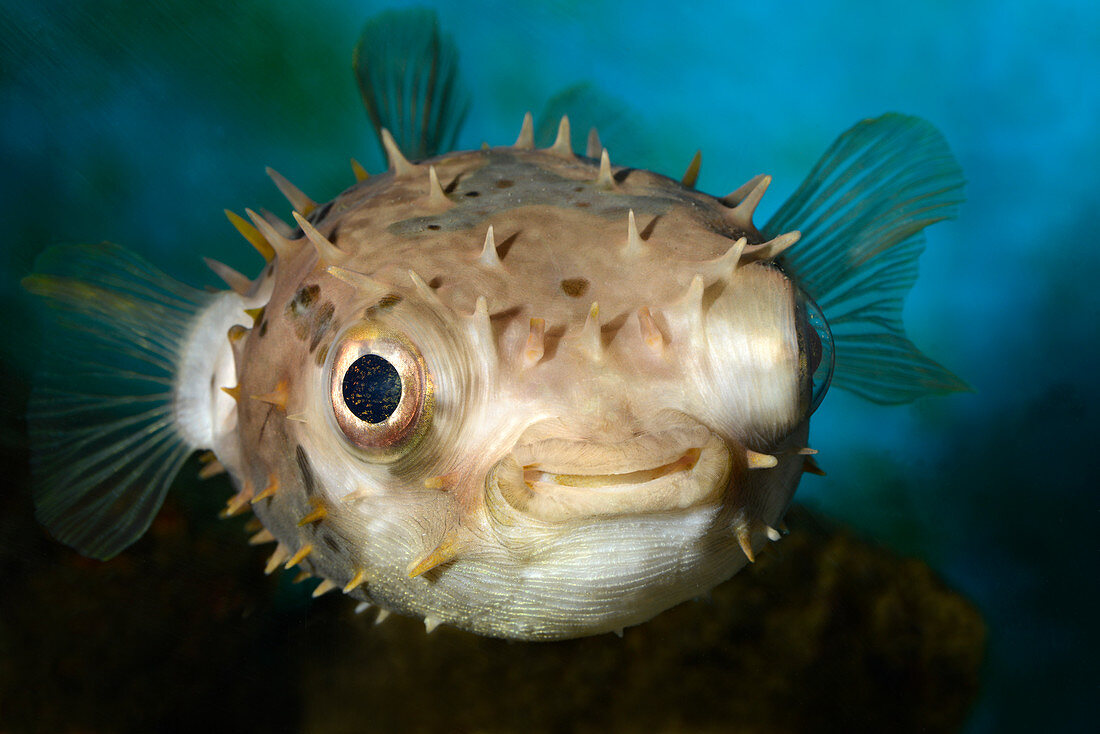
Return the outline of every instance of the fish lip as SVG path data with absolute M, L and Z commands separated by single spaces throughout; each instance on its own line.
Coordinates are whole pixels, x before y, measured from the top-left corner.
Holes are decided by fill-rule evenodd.
M 576 439 L 546 438 L 520 444 L 494 466 L 487 476 L 486 488 L 491 507 L 502 508 L 546 522 L 556 523 L 617 516 L 676 511 L 719 502 L 728 483 L 732 464 L 729 448 L 721 436 L 682 413 L 673 426 L 620 441 L 585 441 Z

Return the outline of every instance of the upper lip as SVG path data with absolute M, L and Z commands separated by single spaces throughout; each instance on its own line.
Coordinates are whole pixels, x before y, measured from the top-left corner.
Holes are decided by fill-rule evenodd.
M 549 522 L 686 509 L 712 499 L 725 488 L 730 466 L 729 451 L 721 437 L 685 414 L 677 413 L 660 421 L 661 430 L 646 432 L 617 441 L 595 440 L 544 436 L 544 429 L 537 428 L 528 435 L 534 440 L 522 441 L 490 471 L 490 483 L 514 509 Z

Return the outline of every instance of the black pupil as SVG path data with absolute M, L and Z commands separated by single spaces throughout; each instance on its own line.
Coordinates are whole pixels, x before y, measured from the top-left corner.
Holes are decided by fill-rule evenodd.
M 402 384 L 400 375 L 391 363 L 377 354 L 368 354 L 357 359 L 345 372 L 342 385 L 343 398 L 349 410 L 357 417 L 366 422 L 374 424 L 383 422 L 397 409 L 402 393 Z

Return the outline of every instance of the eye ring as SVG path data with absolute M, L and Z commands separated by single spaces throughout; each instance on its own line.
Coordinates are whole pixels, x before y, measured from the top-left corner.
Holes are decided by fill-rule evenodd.
M 365 454 L 368 460 L 375 463 L 389 463 L 398 459 L 414 446 L 427 430 L 432 412 L 432 382 L 421 353 L 403 334 L 368 322 L 354 327 L 343 336 L 335 352 L 330 375 L 330 400 L 336 422 L 350 444 Z

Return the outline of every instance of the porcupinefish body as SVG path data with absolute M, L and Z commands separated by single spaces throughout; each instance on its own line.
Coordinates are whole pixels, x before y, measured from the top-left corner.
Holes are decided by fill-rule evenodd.
M 658 174 L 615 165 L 594 136 L 585 156 L 574 155 L 566 119 L 552 147 L 536 149 L 529 115 L 514 145 L 409 160 L 376 120 L 391 165 L 320 206 L 275 174 L 294 207 L 295 228 L 255 214 L 230 218 L 269 262 L 255 280 L 213 263 L 232 289 L 212 295 L 181 285 L 130 253 L 111 245 L 55 249 L 44 256 L 26 286 L 51 300 L 60 326 L 82 336 L 51 341 L 67 375 L 43 374 L 30 411 L 39 516 L 57 537 L 89 555 L 108 558 L 142 535 L 187 454 L 205 448 L 238 488 L 226 514 L 252 509 L 264 527 L 254 541 L 276 543 L 268 568 L 295 566 L 322 579 L 317 594 L 337 587 L 362 602 L 488 635 L 520 639 L 556 639 L 620 630 L 716 586 L 773 540 L 802 473 L 815 468 L 808 445 L 809 418 L 836 372 L 835 382 L 883 403 L 962 385 L 904 339 L 897 313 L 922 244 L 920 228 L 951 213 L 961 179 L 941 136 L 923 120 L 890 114 L 847 131 L 773 221 L 758 229 L 751 216 L 769 180 L 761 176 L 720 199 Z

